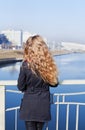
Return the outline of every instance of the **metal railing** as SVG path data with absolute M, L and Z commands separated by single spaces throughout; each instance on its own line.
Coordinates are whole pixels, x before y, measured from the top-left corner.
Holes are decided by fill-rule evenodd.
M 79 116 L 79 114 L 80 106 L 84 106 L 85 108 L 85 103 L 77 102 L 66 102 L 66 98 L 67 96 L 80 95 L 85 95 L 85 92 L 79 92 L 75 93 L 54 93 L 53 96 L 56 96 L 56 102 L 52 103 L 56 105 L 56 130 L 60 129 L 59 128 L 59 110 L 60 112 L 59 106 L 62 105 L 66 105 L 66 130 L 69 130 L 69 120 L 70 106 L 75 105 L 76 107 L 76 117 L 75 130 L 78 130 Z M 10 111 L 15 111 L 15 126 L 14 130 L 17 130 L 17 114 L 19 107 L 20 106 L 9 108 L 8 107 L 5 111 L 5 87 L 8 85 L 15 86 L 17 85 L 17 81 L 15 80 L 13 81 L 0 81 L 0 99 L 3 99 L 0 102 L 0 130 L 5 130 L 5 112 Z M 81 84 L 83 85 L 85 84 L 85 80 L 62 80 L 64 81 L 60 82 L 60 85 L 75 85 L 73 84 L 77 85 Z M 21 92 L 14 90 L 6 90 L 6 92 L 16 93 L 20 94 L 18 93 L 22 93 Z M 60 97 L 62 97 L 62 101 L 60 103 Z M 47 130 L 50 128 L 47 126 L 46 130 Z
M 57 105 L 56 107 L 57 107 L 56 111 L 57 109 L 56 114 L 57 112 L 56 121 L 56 130 L 58 130 L 59 118 L 59 105 L 66 105 L 66 130 L 69 130 L 69 116 L 70 108 L 69 110 L 70 106 L 75 105 L 76 107 L 76 115 L 75 113 L 76 117 L 75 130 L 78 130 L 79 114 L 79 112 L 80 106 L 84 106 L 85 108 L 85 103 L 77 102 L 66 102 L 65 99 L 67 96 L 82 95 L 85 95 L 85 92 L 79 92 L 75 93 L 64 93 L 56 94 L 55 92 L 54 96 L 57 96 L 57 102 L 53 103 Z M 59 100 L 62 95 L 62 100 L 60 103 Z

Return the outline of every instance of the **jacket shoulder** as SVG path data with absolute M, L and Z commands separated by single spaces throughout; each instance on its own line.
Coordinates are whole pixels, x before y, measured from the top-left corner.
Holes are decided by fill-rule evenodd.
M 28 63 L 25 61 L 23 61 L 21 67 L 22 68 L 28 68 L 29 70 L 29 63 Z

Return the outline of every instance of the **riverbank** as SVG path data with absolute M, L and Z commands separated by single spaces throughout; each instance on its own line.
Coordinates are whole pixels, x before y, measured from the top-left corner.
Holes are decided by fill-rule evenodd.
M 18 59 L 22 59 L 23 57 L 23 50 L 0 50 L 0 60 L 7 59 L 14 59 L 14 58 Z M 52 53 L 52 55 L 58 55 L 72 53 L 70 51 L 62 50 L 54 50 L 56 51 L 51 51 Z
M 11 50 L 11 49 L 10 50 L 4 50 L 2 49 L 2 50 L 0 50 L 0 66 L 1 64 L 13 63 L 18 61 L 21 61 L 23 59 L 23 50 Z M 67 51 L 67 50 L 54 50 L 54 51 L 51 51 L 52 55 L 65 55 L 65 54 L 77 53 L 77 52 Z M 80 52 L 80 53 L 83 53 L 83 52 Z M 79 53 L 79 52 L 78 53 Z M 85 53 L 85 52 L 84 53 Z
M 16 59 L 22 59 L 23 57 L 23 51 L 21 50 L 0 50 L 0 60 L 6 59 L 10 59 L 10 60 L 15 58 Z
M 22 50 L 0 50 L 0 66 L 12 63 L 16 63 L 17 62 L 22 61 L 23 57 L 23 53 Z

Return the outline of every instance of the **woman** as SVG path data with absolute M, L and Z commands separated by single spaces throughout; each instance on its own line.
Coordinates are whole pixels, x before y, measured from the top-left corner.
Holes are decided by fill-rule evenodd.
M 45 122 L 47 122 L 51 119 L 50 110 L 50 95 L 49 86 L 54 87 L 56 87 L 58 84 L 58 71 L 53 59 L 49 50 L 46 44 L 42 38 L 41 36 L 37 35 L 33 36 L 31 36 L 26 42 L 24 48 L 24 60 L 20 69 L 20 72 L 18 80 L 18 89 L 23 92 L 24 92 L 24 95 L 21 103 L 20 112 L 20 118 L 25 121 L 26 126 L 26 130 L 42 130 L 42 128 Z

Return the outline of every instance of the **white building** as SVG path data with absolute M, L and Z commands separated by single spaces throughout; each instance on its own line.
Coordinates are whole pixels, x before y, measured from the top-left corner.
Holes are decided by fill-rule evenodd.
M 23 42 L 26 42 L 27 38 L 32 35 L 28 32 L 24 32 L 21 30 L 17 31 L 13 30 L 5 30 L 0 32 L 2 33 L 0 34 L 4 34 L 12 44 L 12 46 L 22 46 Z
M 14 46 L 21 46 L 21 31 L 7 30 L 3 31 L 0 32 L 5 35 L 12 44 Z
M 31 36 L 33 35 L 31 34 L 30 33 L 26 31 L 27 32 L 23 32 L 23 42 L 27 42 L 25 41 Z
M 70 42 L 62 42 L 61 44 L 63 48 L 63 49 L 75 51 L 77 50 L 78 51 L 82 51 L 80 50 L 84 51 L 85 49 L 85 44 L 76 43 Z

